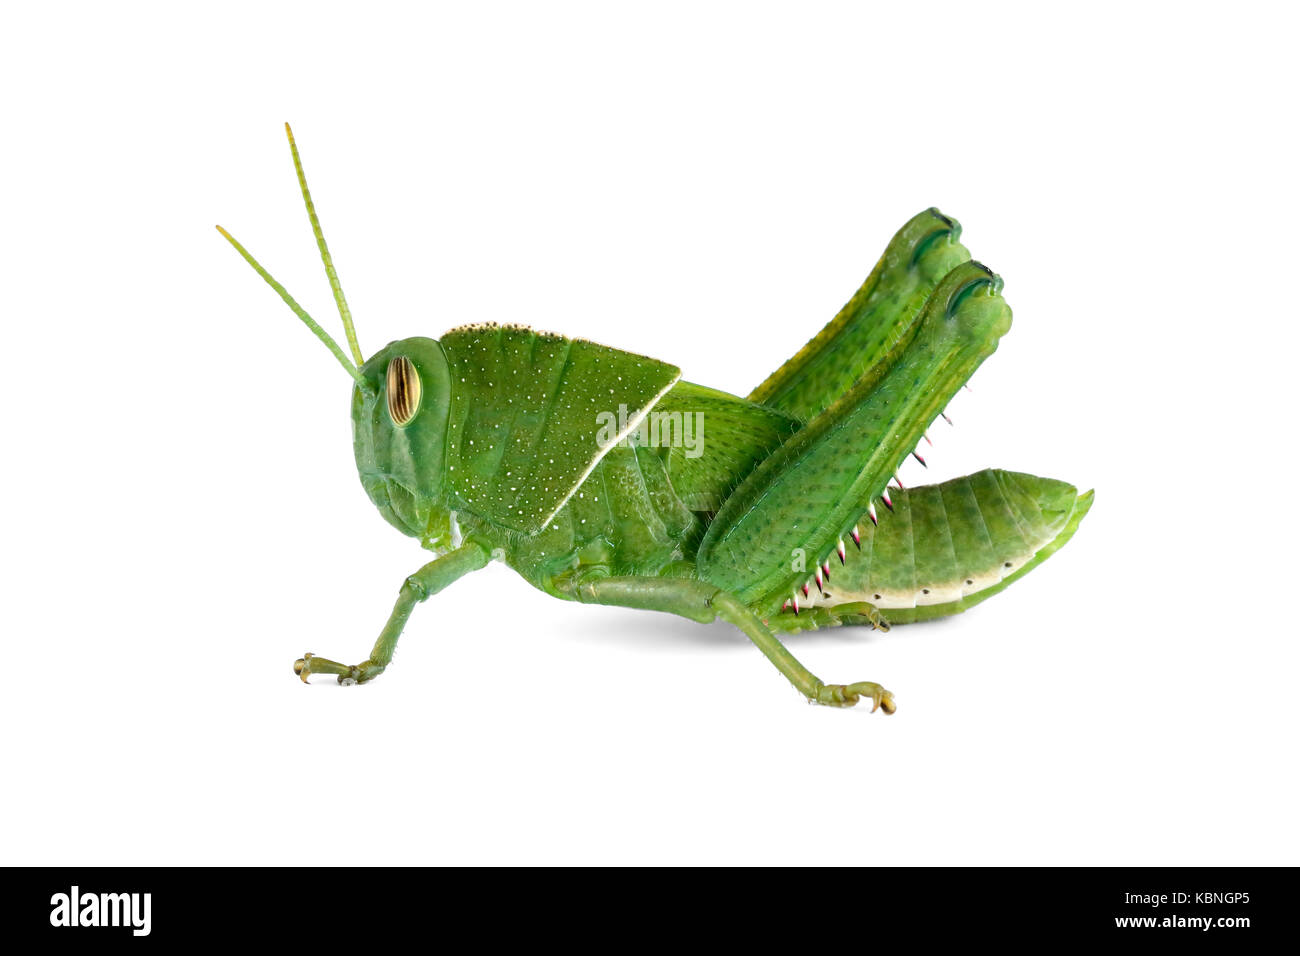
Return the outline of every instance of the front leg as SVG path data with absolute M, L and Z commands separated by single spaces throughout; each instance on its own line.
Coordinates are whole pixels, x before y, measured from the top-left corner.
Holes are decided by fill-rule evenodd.
M 405 579 L 392 612 L 373 648 L 370 657 L 359 665 L 345 665 L 307 653 L 294 663 L 294 670 L 305 683 L 311 674 L 335 674 L 342 685 L 367 682 L 382 673 L 391 660 L 400 635 L 415 605 L 423 601 L 465 575 L 486 566 L 490 559 L 490 550 L 478 541 L 466 540 L 462 546 L 430 562 Z
M 873 700 L 872 710 L 883 709 L 886 714 L 893 714 L 896 708 L 892 694 L 875 682 L 860 682 L 847 685 L 824 683 L 804 667 L 750 609 L 731 593 L 700 581 L 685 579 L 648 577 L 612 577 L 590 576 L 571 585 L 571 592 L 578 601 L 669 612 L 704 624 L 720 617 L 742 630 L 787 679 L 810 701 L 831 706 L 854 706 L 862 696 Z

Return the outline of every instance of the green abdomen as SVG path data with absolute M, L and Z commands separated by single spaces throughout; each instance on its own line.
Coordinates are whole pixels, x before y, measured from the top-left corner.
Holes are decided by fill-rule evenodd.
M 829 578 L 818 587 L 814 567 L 806 597 L 801 586 L 798 596 L 801 606 L 843 609 L 855 605 L 869 605 L 894 624 L 957 613 L 999 591 L 1050 555 L 1071 535 L 1091 503 L 1091 494 L 1080 497 L 1068 483 L 1008 471 L 986 470 L 963 478 L 908 490 L 892 490 L 893 510 L 879 509 L 879 527 L 862 521 L 860 549 L 848 542 L 843 566 L 832 557 Z

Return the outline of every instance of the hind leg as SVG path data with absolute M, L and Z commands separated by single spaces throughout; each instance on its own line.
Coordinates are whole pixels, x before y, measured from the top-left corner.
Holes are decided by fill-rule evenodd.
M 721 618 L 739 628 L 795 687 L 810 701 L 830 706 L 853 706 L 863 697 L 873 702 L 872 710 L 881 709 L 888 715 L 897 709 L 892 694 L 876 682 L 859 682 L 848 684 L 825 684 L 800 663 L 763 622 L 735 596 L 714 586 L 694 580 L 650 577 L 608 577 L 590 576 L 571 585 L 570 591 L 578 601 L 667 612 L 705 623 Z
M 970 258 L 969 252 L 959 243 L 960 225 L 932 208 L 914 216 L 891 240 L 886 251 L 863 285 L 829 324 L 749 395 L 749 400 L 778 409 L 806 421 L 831 404 L 865 372 L 897 347 L 900 337 L 942 278 L 953 268 Z

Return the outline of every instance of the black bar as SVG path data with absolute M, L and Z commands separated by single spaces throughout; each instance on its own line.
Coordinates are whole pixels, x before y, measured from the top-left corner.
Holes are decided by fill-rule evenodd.
M 1237 947 L 1290 938 L 1295 932 L 1294 868 L 929 869 L 876 867 L 725 871 L 628 868 L 595 874 L 579 868 L 544 875 L 533 869 L 422 870 L 418 869 L 9 868 L 3 915 L 8 940 L 38 935 L 46 943 L 75 938 L 89 944 L 112 939 L 138 947 L 152 940 L 214 943 L 256 941 L 306 944 L 313 939 L 377 943 L 401 931 L 425 934 L 430 945 L 447 944 L 449 931 L 475 933 L 485 944 L 532 947 L 545 940 L 574 944 L 611 937 L 676 949 L 791 937 L 790 945 L 832 949 L 947 940 L 974 945 L 1009 942 L 1123 942 Z M 81 906 L 76 922 L 117 920 L 118 926 L 71 926 L 72 887 Z M 148 922 L 143 919 L 144 894 L 148 894 Z

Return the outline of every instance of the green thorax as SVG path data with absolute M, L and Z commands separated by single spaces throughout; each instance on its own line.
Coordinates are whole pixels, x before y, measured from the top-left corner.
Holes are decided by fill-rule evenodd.
M 534 536 L 512 534 L 504 541 L 505 561 L 538 586 L 555 594 L 554 579 L 594 569 L 613 575 L 693 575 L 696 549 L 717 507 L 749 472 L 799 426 L 794 419 L 728 394 L 680 381 L 659 401 L 625 440 L 615 443 L 543 531 Z

